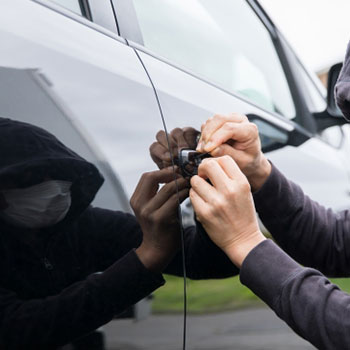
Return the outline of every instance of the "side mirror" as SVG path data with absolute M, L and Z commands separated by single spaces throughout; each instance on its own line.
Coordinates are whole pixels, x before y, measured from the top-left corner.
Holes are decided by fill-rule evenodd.
M 332 66 L 330 70 L 328 75 L 327 98 L 327 109 L 323 112 L 319 113 L 315 113 L 314 116 L 316 119 L 317 131 L 321 131 L 326 129 L 332 126 L 342 125 L 347 123 L 342 114 L 336 103 L 334 96 L 334 89 L 340 73 L 342 67 L 342 63 L 339 63 Z
M 328 76 L 327 97 L 327 110 L 330 116 L 337 118 L 341 117 L 342 119 L 343 117 L 342 113 L 339 109 L 335 100 L 334 93 L 335 86 L 342 68 L 342 63 L 338 63 L 338 64 L 333 65 L 330 70 Z
M 281 121 L 278 125 L 263 118 L 259 116 L 252 114 L 247 115 L 250 121 L 258 126 L 261 143 L 263 152 L 269 152 L 278 149 L 282 148 L 287 145 L 294 146 L 298 146 L 303 143 L 311 137 L 305 132 L 297 125 L 291 122 Z

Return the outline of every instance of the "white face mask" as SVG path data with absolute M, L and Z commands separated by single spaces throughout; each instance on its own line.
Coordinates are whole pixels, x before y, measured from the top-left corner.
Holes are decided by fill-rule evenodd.
M 0 211 L 0 215 L 2 218 L 15 226 L 26 228 L 42 228 L 54 225 L 62 220 L 66 215 L 69 210 L 71 203 L 71 199 L 70 190 L 72 183 L 67 181 L 50 180 L 27 188 L 19 189 L 11 189 L 1 191 L 8 206 L 5 210 Z

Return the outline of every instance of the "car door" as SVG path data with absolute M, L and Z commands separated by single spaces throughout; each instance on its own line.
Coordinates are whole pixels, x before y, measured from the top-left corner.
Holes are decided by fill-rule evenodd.
M 309 137 L 300 147 L 287 146 L 269 153 L 269 158 L 291 179 L 299 183 L 307 194 L 324 205 L 339 209 L 346 207 L 350 204 L 348 176 L 339 150 L 316 135 L 315 121 L 308 110 L 301 89 L 295 83 L 294 73 L 279 46 L 276 32 L 273 26 L 253 1 L 221 1 L 219 5 L 210 1 L 163 1 L 153 0 L 146 3 L 140 0 L 113 0 L 118 18 L 128 15 L 127 23 L 121 19 L 120 26 L 121 33 L 138 53 L 150 76 L 157 92 L 168 129 L 190 125 L 198 128 L 208 118 L 216 113 L 232 113 L 257 114 L 274 123 L 287 123 L 300 126 Z
M 30 123 L 48 130 L 74 151 L 97 166 L 105 178 L 105 182 L 92 205 L 110 209 L 130 212 L 129 199 L 142 173 L 156 168 L 149 155 L 149 146 L 155 139 L 155 134 L 163 126 L 157 103 L 151 83 L 137 55 L 118 34 L 110 0 L 87 1 L 69 0 L 5 0 L 0 5 L 0 116 Z M 138 341 L 142 349 L 150 348 L 153 339 L 144 335 L 143 330 L 130 319 L 113 321 L 109 326 L 111 330 L 107 343 L 111 346 L 123 347 L 122 340 L 113 336 L 115 326 L 123 332 L 127 329 L 129 337 Z M 129 311 L 129 316 L 139 319 L 149 316 L 150 303 Z M 154 335 L 162 324 L 162 320 L 156 318 L 149 321 L 149 333 Z M 164 327 L 162 341 L 165 349 L 168 343 L 167 335 L 168 329 Z M 171 335 L 180 323 L 176 318 L 169 329 Z M 179 344 L 182 338 L 176 338 Z
M 162 127 L 161 119 L 151 85 L 147 76 L 135 53 L 116 32 L 109 31 L 91 22 L 82 16 L 59 5 L 60 1 L 38 1 L 14 0 L 2 4 L 1 19 L 1 49 L 0 62 L 2 78 L 2 102 L 0 110 L 1 115 L 35 122 L 55 133 L 74 149 L 74 137 L 59 126 L 65 122 L 75 127 L 98 159 L 109 164 L 118 176 L 124 190 L 129 198 L 141 173 L 155 167 L 148 154 L 148 148 L 154 139 L 155 132 Z M 77 0 L 65 3 L 79 3 Z M 125 202 L 122 209 L 127 209 Z M 50 100 L 52 107 L 48 106 Z M 85 154 L 88 159 L 92 157 Z

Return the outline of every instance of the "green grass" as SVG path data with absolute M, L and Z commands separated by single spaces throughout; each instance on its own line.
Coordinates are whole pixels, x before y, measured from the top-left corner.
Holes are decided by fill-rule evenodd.
M 187 280 L 188 311 L 192 313 L 199 313 L 225 311 L 234 309 L 261 305 L 261 303 L 254 294 L 240 283 L 237 277 L 220 280 L 205 280 L 199 281 Z M 154 294 L 153 305 L 153 312 L 158 313 L 172 312 L 174 313 L 183 311 L 183 282 L 182 278 L 166 275 L 165 278 L 167 282 L 165 286 L 157 290 Z
M 238 277 L 219 280 L 209 280 L 197 281 L 187 280 L 188 310 L 191 313 L 219 312 L 243 308 L 259 306 L 264 305 L 250 290 L 241 284 Z M 166 285 L 159 289 L 154 294 L 154 298 L 152 306 L 154 313 L 178 313 L 183 311 L 183 282 L 182 278 L 166 275 L 165 278 L 167 282 Z M 350 292 L 350 279 L 332 279 L 333 283 L 337 284 L 340 288 L 346 292 Z

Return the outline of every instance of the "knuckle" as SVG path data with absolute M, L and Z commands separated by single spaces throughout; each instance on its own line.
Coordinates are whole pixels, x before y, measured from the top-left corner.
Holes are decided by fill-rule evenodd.
M 175 183 L 170 183 L 172 184 L 168 184 L 164 186 L 164 191 L 167 196 L 170 196 L 172 193 L 173 195 L 173 193 L 175 189 Z
M 216 198 L 214 199 L 213 200 L 213 205 L 212 209 L 213 213 L 217 213 L 215 212 L 220 211 L 225 207 L 225 204 L 222 198 Z
M 156 135 L 157 140 L 158 139 L 165 135 L 165 132 L 163 130 L 159 130 Z
M 150 145 L 149 150 L 152 154 L 153 153 L 158 150 L 159 144 L 158 142 L 154 142 Z
M 228 162 L 233 162 L 232 158 L 228 155 L 224 154 L 226 155 L 224 155 L 221 157 L 220 158 L 225 161 Z
M 233 186 L 230 186 L 227 190 L 226 192 L 227 196 L 229 199 L 233 199 L 236 195 L 236 192 Z
M 232 131 L 230 130 L 234 129 L 234 124 L 231 122 L 227 122 L 223 125 L 223 129 L 226 130 Z
M 251 123 L 251 121 L 249 124 L 252 131 L 256 134 L 258 134 L 258 127 L 255 123 Z
M 151 172 L 146 172 L 142 174 L 141 179 L 143 180 L 147 180 L 151 178 L 153 173 Z
M 221 147 L 217 147 L 219 148 L 214 149 L 211 153 L 212 156 L 216 158 L 223 156 L 224 152 L 223 148 Z
M 149 220 L 150 216 L 151 216 L 147 207 L 143 208 L 140 211 L 140 216 L 142 219 L 146 219 Z
M 216 166 L 215 165 L 216 162 L 217 164 L 217 160 L 212 158 L 207 158 L 204 163 L 205 164 L 210 167 Z
M 234 112 L 230 114 L 230 117 L 237 121 L 244 122 L 244 121 L 248 121 L 248 119 L 246 115 Z
M 251 187 L 248 181 L 244 179 L 242 182 L 241 187 L 242 191 L 246 193 L 250 193 L 251 191 Z
M 182 134 L 183 132 L 183 130 L 181 128 L 177 127 L 178 128 L 175 128 L 171 131 L 170 135 L 173 136 L 178 136 Z
M 157 221 L 157 217 L 155 212 L 149 212 L 147 217 L 149 222 L 153 223 Z
M 223 120 L 224 118 L 224 116 L 220 114 L 216 114 L 212 117 L 212 121 L 214 119 L 220 120 Z
M 134 197 L 133 196 L 130 200 L 130 205 L 135 212 L 137 208 L 137 204 L 136 201 Z
M 197 183 L 197 177 L 196 175 L 194 176 L 190 179 L 190 183 L 192 187 L 196 187 Z M 189 193 L 193 195 L 193 193 L 191 192 Z

